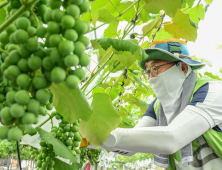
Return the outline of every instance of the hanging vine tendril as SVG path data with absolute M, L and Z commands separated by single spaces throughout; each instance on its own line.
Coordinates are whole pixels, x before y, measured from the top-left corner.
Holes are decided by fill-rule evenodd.
M 134 28 L 135 27 L 137 19 L 138 19 L 138 14 L 139 4 L 140 0 L 138 0 L 137 12 L 136 13 L 135 19 L 133 19 L 130 21 L 134 24 Z M 133 32 L 134 33 L 130 34 L 130 38 L 133 39 L 135 39 L 134 29 L 133 27 Z
M 123 76 L 123 80 L 121 85 L 121 89 L 118 95 L 119 97 L 118 102 L 116 106 L 117 107 L 121 106 L 120 105 L 121 99 L 123 92 L 125 83 L 124 80 L 127 79 L 127 74 L 128 70 L 126 69 L 124 69 Z

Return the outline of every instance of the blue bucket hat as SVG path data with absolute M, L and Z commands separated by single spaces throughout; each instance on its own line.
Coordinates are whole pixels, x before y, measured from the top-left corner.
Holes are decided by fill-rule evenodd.
M 150 60 L 154 59 L 158 59 L 172 61 L 181 61 L 189 65 L 192 69 L 193 70 L 195 70 L 203 68 L 205 65 L 204 63 L 194 60 L 189 56 L 189 54 L 186 43 L 185 41 L 173 38 L 169 39 L 165 39 L 160 41 L 153 41 L 155 42 L 151 43 L 150 48 L 144 49 L 147 55 L 143 56 L 143 58 L 137 62 L 142 69 L 146 69 L 145 63 Z

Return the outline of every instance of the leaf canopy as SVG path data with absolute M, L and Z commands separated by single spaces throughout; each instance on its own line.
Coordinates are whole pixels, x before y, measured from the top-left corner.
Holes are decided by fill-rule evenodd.
M 77 170 L 81 168 L 82 166 L 82 164 L 77 163 L 73 163 L 70 165 L 56 158 L 54 159 L 55 165 L 53 167 L 54 170 L 72 170 L 70 169 L 75 170 Z
M 109 95 L 105 93 L 96 93 L 94 94 L 93 95 L 93 100 L 91 105 L 93 109 L 93 113 L 91 117 L 87 122 L 83 121 L 80 122 L 80 134 L 85 138 L 93 145 L 97 147 L 100 147 L 105 141 L 108 137 L 111 131 L 115 129 L 119 125 L 120 121 L 120 117 L 116 112 L 113 107 L 111 99 Z
M 177 12 L 177 9 L 180 9 L 182 2 L 181 0 L 166 0 L 168 1 L 164 0 L 147 0 L 147 2 L 145 6 L 144 7 L 145 10 L 149 13 L 157 14 L 161 11 L 159 10 L 164 10 L 168 16 L 173 17 L 174 17 Z
M 63 82 L 59 84 L 55 84 L 53 83 L 50 88 L 50 89 L 53 93 L 54 99 L 53 104 L 56 110 L 63 116 L 66 121 L 70 123 L 74 123 L 75 121 L 76 120 L 80 118 L 81 119 L 86 121 L 90 119 L 90 117 L 92 114 L 92 109 L 88 103 L 83 93 L 80 89 L 70 89 L 66 86 L 65 82 Z
M 173 17 L 172 22 L 164 22 L 164 29 L 174 38 L 181 38 L 185 39 L 189 41 L 195 41 L 197 37 L 197 29 L 194 28 L 191 24 L 189 19 L 189 15 L 187 14 L 185 14 L 178 9 L 176 14 L 174 18 Z
M 77 163 L 77 159 L 73 156 L 69 149 L 59 140 L 54 137 L 53 135 L 46 131 L 40 128 L 38 132 L 39 133 L 41 138 L 46 142 L 53 145 L 53 149 L 55 153 L 55 155 L 59 156 L 63 158 L 68 159 L 72 162 L 75 163 Z

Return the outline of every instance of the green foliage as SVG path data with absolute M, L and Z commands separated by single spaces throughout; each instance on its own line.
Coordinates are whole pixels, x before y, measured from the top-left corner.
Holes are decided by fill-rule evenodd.
M 146 25 L 142 28 L 143 34 L 144 36 L 150 33 L 157 25 L 158 24 L 160 24 L 161 20 L 160 16 L 159 18 L 158 16 L 157 18 L 153 20 L 153 21 Z
M 88 121 L 86 122 L 82 120 L 80 124 L 80 132 L 83 137 L 87 138 L 88 141 L 93 145 L 99 147 L 103 144 L 109 135 L 111 131 L 115 129 L 118 126 L 120 119 L 119 115 L 117 114 L 112 105 L 111 99 L 110 99 L 109 95 L 108 95 L 104 93 L 97 93 L 93 95 L 93 100 L 91 105 L 93 109 L 93 111 L 92 115 Z M 105 120 L 109 120 L 110 121 L 105 121 Z
M 150 158 L 153 159 L 153 154 L 138 153 L 134 154 L 133 156 L 129 156 L 129 157 L 121 155 L 117 157 L 119 158 L 116 160 L 122 161 L 120 162 L 125 162 L 134 163 L 139 160 L 139 161 L 146 160 Z
M 77 162 L 76 158 L 75 158 L 67 147 L 59 140 L 54 138 L 54 136 L 46 131 L 40 128 L 38 132 L 39 132 L 41 138 L 48 143 L 53 145 L 53 148 L 55 152 L 55 155 L 59 156 L 63 158 L 69 159 L 71 161 L 75 164 Z
M 181 38 L 185 39 L 189 41 L 195 41 L 197 37 L 197 29 L 194 28 L 191 24 L 189 19 L 189 15 L 183 13 L 178 9 L 176 14 L 174 18 L 173 17 L 172 22 L 165 22 L 164 25 L 165 30 L 174 38 Z
M 205 10 L 203 4 L 199 4 L 201 5 L 198 5 L 185 11 L 186 14 L 189 14 L 190 18 L 191 20 L 192 18 L 192 22 L 193 20 L 195 24 L 199 23 L 200 19 L 203 20 L 204 20 L 205 14 Z
M 209 6 L 213 1 L 214 0 L 204 0 Z
M 23 131 L 27 132 L 30 136 L 32 136 L 36 134 L 37 132 L 38 131 L 29 125 L 19 125 L 18 127 Z
M 144 7 L 145 10 L 149 13 L 157 14 L 161 11 L 159 10 L 164 10 L 168 16 L 173 17 L 174 17 L 177 12 L 177 9 L 180 9 L 181 5 L 181 0 L 171 0 L 167 1 L 163 0 L 158 0 L 154 1 L 148 1 Z
M 54 106 L 59 113 L 64 117 L 67 122 L 72 123 L 76 120 L 80 118 L 85 121 L 89 120 L 92 113 L 92 110 L 87 101 L 84 95 L 81 90 L 77 88 L 72 90 L 66 87 L 66 86 L 64 82 L 59 84 L 53 84 L 50 88 L 54 96 L 54 102 L 53 100 Z
M 66 170 L 75 169 L 79 169 L 83 166 L 80 164 L 74 164 L 74 163 L 71 165 L 68 164 L 56 158 L 54 160 L 55 164 L 53 168 L 55 170 L 62 170 L 60 169 Z

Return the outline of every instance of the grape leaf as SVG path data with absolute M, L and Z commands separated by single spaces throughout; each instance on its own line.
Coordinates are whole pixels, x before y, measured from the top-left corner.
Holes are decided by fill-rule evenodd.
M 160 31 L 158 31 L 154 39 L 154 41 L 160 41 L 160 40 L 172 38 L 170 34 L 163 29 L 160 29 Z
M 211 4 L 213 0 L 204 0 L 209 6 Z
M 93 40 L 99 42 L 100 46 L 105 50 L 107 50 L 111 46 L 117 51 L 128 51 L 132 53 L 133 55 L 138 49 L 138 48 L 140 49 L 139 54 L 141 57 L 142 55 L 144 59 L 145 57 L 143 56 L 147 56 L 147 55 L 143 49 L 138 45 L 135 44 L 129 40 L 123 40 L 107 38 L 103 38 L 99 39 Z M 92 47 L 96 48 L 95 46 Z M 98 47 L 98 44 L 97 45 Z
M 120 117 L 116 112 L 113 107 L 110 96 L 108 94 L 104 93 L 97 93 L 93 95 L 93 100 L 91 105 L 93 109 L 93 113 L 89 120 L 87 122 L 83 121 L 80 122 L 80 134 L 90 142 L 90 144 L 95 145 L 93 146 L 99 147 L 103 144 L 108 137 L 111 131 L 118 127 L 118 126 L 120 122 Z
M 125 51 L 120 51 L 114 52 L 117 54 L 113 56 L 113 60 L 117 60 L 127 68 L 128 68 L 135 62 L 139 59 L 139 48 L 135 54 L 134 52 L 134 56 L 131 52 Z
M 139 107 L 140 107 L 141 111 L 144 113 L 145 113 L 148 107 L 148 104 L 144 103 L 146 102 L 141 101 L 136 97 L 131 94 L 129 94 L 129 97 L 124 101 L 130 103 L 130 104 L 134 104 Z
M 100 75 L 97 75 L 95 78 L 89 85 L 85 90 L 85 94 L 89 94 L 87 93 L 89 92 L 95 87 L 102 82 L 103 79 L 102 78 Z
M 205 14 L 205 10 L 203 4 L 199 4 L 201 5 L 198 5 L 185 11 L 186 14 L 189 14 L 190 18 L 195 24 L 199 23 L 199 19 L 204 20 Z
M 124 12 L 126 9 L 130 9 L 120 17 L 119 20 L 122 21 L 124 20 L 130 22 L 133 18 L 136 12 L 134 9 L 135 8 L 130 8 L 129 7 L 134 3 L 129 1 L 128 2 L 124 2 L 124 1 L 120 3 L 119 8 L 118 6 L 119 11 Z
M 145 83 L 144 83 L 138 78 L 134 75 L 133 74 L 134 78 L 139 85 L 147 87 Z
M 18 128 L 21 129 L 21 130 L 26 132 L 31 136 L 35 135 L 37 132 L 38 131 L 31 126 L 29 125 L 18 125 Z
M 222 44 L 220 45 L 218 45 L 216 49 L 217 50 L 221 50 L 222 48 Z
M 105 93 L 105 89 L 100 87 L 95 88 L 92 92 L 92 94 L 99 93 Z
M 213 75 L 213 74 L 209 72 L 206 72 L 203 74 L 214 79 L 221 80 L 219 76 L 217 75 Z
M 108 27 L 105 29 L 104 33 L 104 37 L 107 37 L 114 38 L 119 36 L 119 32 L 118 34 L 117 30 L 119 23 L 119 21 L 118 20 L 114 20 L 114 22 L 110 23 Z
M 209 66 L 212 67 L 212 62 L 204 58 L 201 58 L 201 62 L 205 63 Z
M 168 16 L 173 17 L 177 13 L 177 9 L 180 9 L 182 2 L 181 0 L 166 0 L 168 1 L 164 0 L 148 0 L 148 1 L 144 7 L 144 11 L 145 9 L 148 13 L 157 14 L 161 11 L 159 10 L 164 10 Z
M 93 1 L 91 4 L 91 11 L 93 12 L 97 11 L 106 7 L 106 6 L 109 2 L 109 0 L 95 0 L 97 1 Z
M 195 1 L 196 0 L 184 0 L 186 1 L 182 4 L 182 8 L 185 8 L 187 3 L 188 7 L 192 7 Z
M 144 9 L 141 13 L 141 19 L 145 24 L 150 18 L 149 13 L 147 13 Z
M 191 24 L 189 19 L 189 15 L 187 14 L 182 13 L 181 10 L 178 10 L 175 16 L 172 20 L 172 22 L 164 22 L 164 29 L 174 38 L 181 38 L 185 39 L 189 41 L 195 41 L 197 37 L 197 29 L 194 28 Z
M 153 20 L 153 21 L 146 25 L 142 28 L 143 34 L 144 36 L 151 32 L 161 21 L 161 19 L 162 18 L 158 17 L 157 18 Z
M 120 2 L 119 0 L 112 0 L 112 2 L 111 4 L 109 0 L 97 0 L 92 2 L 91 3 L 91 18 L 92 22 L 94 25 L 95 27 L 96 25 L 97 20 L 99 17 L 99 10 L 104 9 L 105 9 L 109 11 L 110 11 L 111 14 L 117 16 L 118 12 L 117 14 L 117 11 L 113 5 L 113 4 L 117 7 L 119 6 Z
M 112 87 L 113 88 L 110 87 L 106 89 L 105 92 L 110 96 L 112 101 L 118 96 L 118 90 L 116 88 Z M 111 91 L 110 92 L 110 90 L 111 90 Z
M 92 45 L 94 48 L 95 49 L 99 49 L 102 54 L 105 54 L 109 48 L 113 47 L 112 51 L 114 52 L 114 56 L 112 58 L 108 63 L 109 67 L 105 68 L 105 72 L 107 70 L 112 70 L 115 64 L 117 63 L 114 61 L 118 61 L 121 63 L 111 72 L 116 72 L 120 70 L 125 67 L 128 68 L 134 63 L 141 57 L 146 58 L 147 54 L 145 52 L 140 46 L 135 44 L 129 40 L 122 40 L 107 38 L 103 38 L 101 39 L 91 40 Z M 102 63 L 107 60 L 104 58 L 102 62 L 100 63 Z M 101 58 L 104 56 L 102 55 L 98 57 Z
M 92 13 L 89 12 L 85 13 L 79 17 L 82 19 L 90 22 L 91 18 L 91 14 Z
M 106 9 L 102 9 L 98 11 L 99 15 L 98 21 L 106 23 L 111 23 L 117 19 L 112 15 L 110 11 Z
M 70 169 L 75 170 L 79 170 L 82 166 L 82 164 L 78 163 L 72 163 L 72 165 L 70 165 L 56 158 L 54 159 L 55 165 L 53 167 L 54 170 L 72 170 Z
M 53 103 L 54 106 L 57 111 L 63 116 L 66 121 L 70 123 L 74 123 L 75 121 L 76 120 L 80 118 L 85 121 L 89 120 L 89 119 L 92 114 L 92 109 L 88 103 L 83 93 L 80 89 L 71 89 L 67 88 L 65 82 L 61 82 L 63 83 L 57 84 L 53 83 L 50 88 L 50 89 L 53 93 L 54 98 Z
M 53 135 L 46 131 L 40 128 L 39 127 L 39 131 L 38 132 L 41 138 L 42 139 L 46 142 L 53 145 L 53 150 L 55 151 L 55 155 L 59 156 L 63 158 L 69 159 L 71 162 L 76 163 L 77 161 L 77 160 L 72 154 L 68 148 L 59 140 L 54 137 Z

